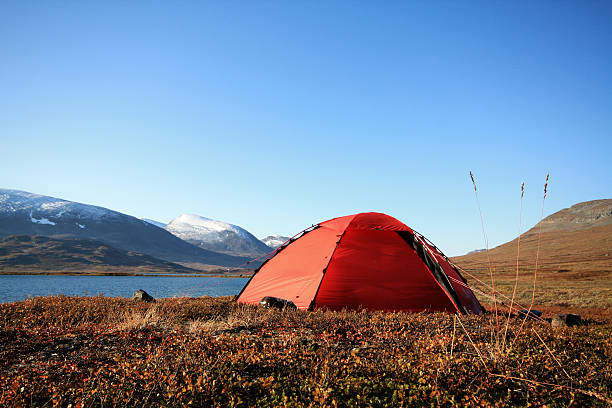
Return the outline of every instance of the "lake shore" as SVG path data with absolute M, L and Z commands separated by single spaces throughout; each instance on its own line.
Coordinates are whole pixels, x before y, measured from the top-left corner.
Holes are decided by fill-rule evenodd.
M 61 275 L 0 275 L 0 303 L 21 301 L 37 297 L 60 296 L 101 296 L 109 298 L 118 297 L 130 299 L 136 290 L 144 290 L 156 299 L 179 297 L 224 296 L 233 296 L 240 292 L 249 279 L 237 277 L 231 278 L 207 275 L 202 277 L 191 275 L 187 276 L 141 275 L 137 276 L 125 275 Z
M 494 316 L 461 316 L 439 313 L 324 312 L 280 311 L 233 303 L 230 297 L 212 297 L 163 299 L 151 304 L 120 298 L 96 297 L 46 297 L 0 305 L 0 405 L 119 406 L 163 405 L 174 406 L 362 406 L 495 405 L 604 406 L 610 402 L 611 383 L 612 317 L 606 308 L 580 308 L 586 326 L 556 329 L 543 322 L 528 321 L 520 332 L 520 320 L 510 319 L 507 340 L 513 346 L 501 351 L 491 332 Z M 547 317 L 560 309 L 540 307 Z
M 1 271 L 0 276 L 5 275 L 43 276 L 47 276 L 51 275 L 58 276 L 147 276 L 170 277 L 193 277 L 226 278 L 249 278 L 253 273 L 238 273 L 200 272 L 187 274 L 181 273 L 148 272 L 142 272 L 138 271 L 132 272 L 114 272 L 92 271 L 85 271 L 81 272 L 73 271 L 46 271 L 42 272 L 30 271 L 19 271 L 15 272 L 9 271 Z

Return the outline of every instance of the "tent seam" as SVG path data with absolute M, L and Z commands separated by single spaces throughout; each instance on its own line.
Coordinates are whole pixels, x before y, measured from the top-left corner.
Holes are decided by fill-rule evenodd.
M 308 308 L 309 312 L 310 311 L 314 310 L 314 307 L 316 303 L 316 299 L 320 290 L 322 283 L 332 259 L 336 251 L 339 246 L 342 239 L 346 233 L 347 229 L 345 228 L 338 240 L 334 249 L 331 254 L 328 262 L 324 269 L 323 268 L 321 279 L 311 302 Z
M 321 227 L 319 223 L 303 230 L 295 235 L 300 235 L 296 238 L 290 239 L 288 243 L 277 248 L 269 258 L 268 258 L 257 268 L 238 294 L 234 297 L 233 302 L 237 302 L 237 301 L 244 291 L 249 285 L 253 279 L 257 274 L 264 266 L 281 252 L 289 246 L 294 242 L 298 240 L 308 233 L 313 231 Z

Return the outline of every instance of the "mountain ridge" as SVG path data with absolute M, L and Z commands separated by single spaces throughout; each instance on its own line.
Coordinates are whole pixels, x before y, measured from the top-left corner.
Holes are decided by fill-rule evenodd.
M 549 215 L 537 224 L 530 230 L 526 233 L 533 233 L 537 231 L 541 223 L 543 232 L 566 230 L 577 230 L 589 228 L 595 226 L 600 226 L 612 224 L 612 199 L 599 199 L 578 203 Z
M 166 230 L 180 238 L 196 246 L 212 251 L 229 254 L 256 257 L 269 252 L 270 248 L 245 229 L 239 226 L 193 214 L 183 214 L 173 219 L 165 228 Z
M 97 240 L 119 249 L 138 252 L 168 261 L 194 264 L 228 266 L 236 266 L 248 261 L 249 257 L 237 257 L 200 248 L 182 240 L 169 232 L 140 219 L 105 208 L 17 190 L 0 189 L 0 238 L 12 235 L 38 235 L 62 239 L 69 238 L 80 238 Z

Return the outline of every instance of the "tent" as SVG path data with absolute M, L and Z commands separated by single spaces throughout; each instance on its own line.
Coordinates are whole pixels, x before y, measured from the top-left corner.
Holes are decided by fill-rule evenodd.
M 357 310 L 361 309 L 393 311 L 445 311 L 455 313 L 482 313 L 483 309 L 459 272 L 439 250 L 422 236 L 396 219 L 385 214 L 370 212 L 335 218 L 310 227 L 277 249 L 257 270 L 236 298 L 236 302 L 257 304 L 266 296 L 278 297 L 292 302 L 300 309 Z

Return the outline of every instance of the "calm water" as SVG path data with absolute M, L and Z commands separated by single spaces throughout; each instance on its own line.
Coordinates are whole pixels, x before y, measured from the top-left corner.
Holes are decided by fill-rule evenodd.
M 248 279 L 244 278 L 171 277 L 143 276 L 43 276 L 21 275 L 0 275 L 0 302 L 12 302 L 26 299 L 30 296 L 66 295 L 95 296 L 99 294 L 112 297 L 131 297 L 136 290 L 142 289 L 156 298 L 181 296 L 196 297 L 204 295 L 213 296 L 225 296 L 238 294 Z

